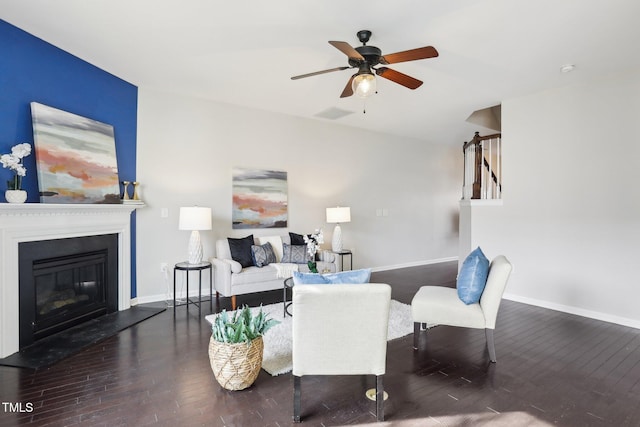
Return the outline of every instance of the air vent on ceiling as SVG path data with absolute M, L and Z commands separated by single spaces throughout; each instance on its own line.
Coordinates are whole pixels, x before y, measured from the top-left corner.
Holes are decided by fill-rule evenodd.
M 355 113 L 352 111 L 345 110 L 338 108 L 333 107 L 322 111 L 316 114 L 315 117 L 326 118 L 324 119 L 334 120 L 339 119 L 346 116 Z

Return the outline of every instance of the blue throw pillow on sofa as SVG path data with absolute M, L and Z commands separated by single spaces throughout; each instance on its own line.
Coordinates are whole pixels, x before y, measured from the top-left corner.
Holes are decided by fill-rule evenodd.
M 483 253 L 479 246 L 467 256 L 463 263 L 457 279 L 457 292 L 460 299 L 467 305 L 471 304 L 478 303 L 486 284 L 489 268 L 489 261 Z
M 272 246 L 270 242 L 268 242 L 263 245 L 252 245 L 251 247 L 252 257 L 254 265 L 260 268 L 269 264 L 276 262 L 276 256 Z
M 283 253 L 282 262 L 287 263 L 306 264 L 309 259 L 306 245 L 289 245 L 285 243 L 283 245 Z

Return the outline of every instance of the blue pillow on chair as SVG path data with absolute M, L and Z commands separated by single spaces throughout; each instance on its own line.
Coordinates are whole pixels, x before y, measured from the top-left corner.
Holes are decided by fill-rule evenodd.
M 325 274 L 325 278 L 332 284 L 362 284 L 370 282 L 371 269 L 361 269 L 359 270 L 350 270 L 341 272 Z
M 295 285 L 312 284 L 327 284 L 329 283 L 323 275 L 318 273 L 301 273 L 297 271 L 293 271 L 293 280 Z
M 457 292 L 460 299 L 467 305 L 479 302 L 487 280 L 489 268 L 489 261 L 483 253 L 479 246 L 467 256 L 463 263 L 457 279 Z
M 368 283 L 370 279 L 371 269 L 359 269 L 361 270 L 356 270 L 333 273 L 326 274 L 293 272 L 294 285 L 305 284 L 361 284 Z

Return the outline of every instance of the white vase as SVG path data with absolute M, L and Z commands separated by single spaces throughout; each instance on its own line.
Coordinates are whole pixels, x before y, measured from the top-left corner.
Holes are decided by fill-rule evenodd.
M 27 197 L 27 192 L 24 190 L 6 190 L 5 193 L 5 198 L 8 203 L 23 203 L 26 201 Z

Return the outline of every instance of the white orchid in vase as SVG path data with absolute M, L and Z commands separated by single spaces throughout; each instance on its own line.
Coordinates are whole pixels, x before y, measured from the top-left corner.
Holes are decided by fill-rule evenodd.
M 22 179 L 26 174 L 26 169 L 23 163 L 23 158 L 31 154 L 31 145 L 28 143 L 22 143 L 13 146 L 10 154 L 3 154 L 0 158 L 0 163 L 2 163 L 3 168 L 8 168 L 14 172 L 14 178 L 7 181 L 7 190 L 21 190 L 22 183 Z
M 315 261 L 315 257 L 316 253 L 320 246 L 324 241 L 322 230 L 320 227 L 320 229 L 316 229 L 314 233 L 309 235 L 304 235 L 304 240 L 307 246 L 307 251 L 309 258 L 308 264 L 309 270 L 313 273 L 318 273 L 317 269 L 317 265 Z

